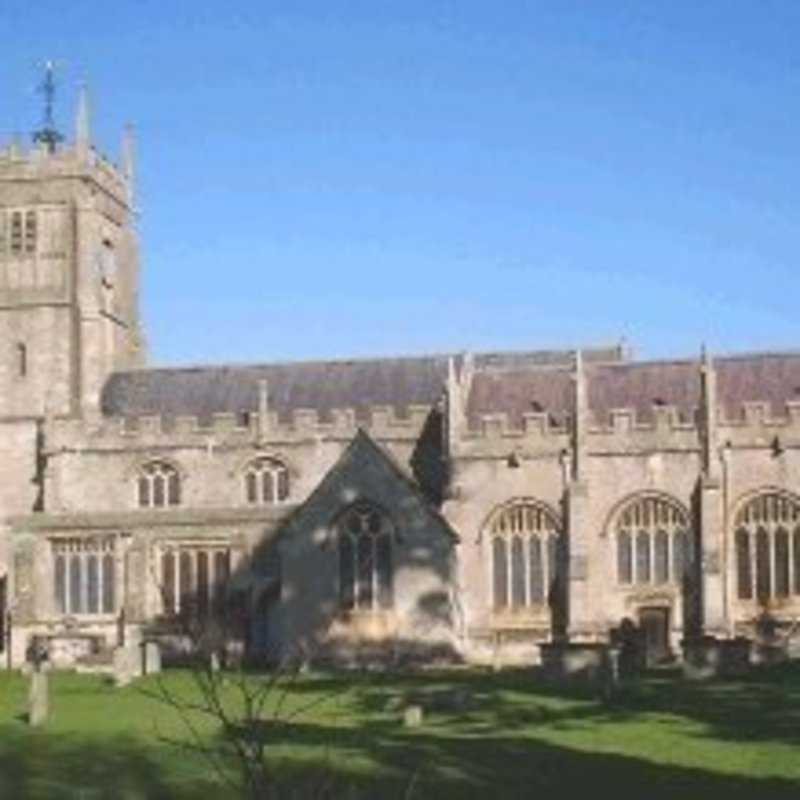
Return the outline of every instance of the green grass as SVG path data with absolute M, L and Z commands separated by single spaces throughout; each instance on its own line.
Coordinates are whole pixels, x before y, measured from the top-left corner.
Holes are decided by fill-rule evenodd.
M 362 675 L 310 675 L 299 678 L 285 697 L 280 716 L 292 715 L 291 722 L 272 729 L 271 759 L 285 784 L 325 782 L 336 798 L 474 798 L 585 797 L 588 792 L 619 798 L 800 798 L 800 665 L 753 673 L 746 681 L 687 684 L 676 675 L 649 675 L 608 703 L 578 691 L 555 690 L 536 683 L 531 674 L 464 672 L 406 676 Z M 231 796 L 215 784 L 215 773 L 204 756 L 166 741 L 187 741 L 187 728 L 173 709 L 147 695 L 156 685 L 149 679 L 119 690 L 98 677 L 63 674 L 52 675 L 51 718 L 41 730 L 31 730 L 24 721 L 27 680 L 15 673 L 0 673 L 0 798 L 211 798 Z M 407 695 L 427 697 L 433 706 L 420 728 L 407 729 L 399 722 L 398 701 Z M 187 700 L 197 698 L 190 673 L 169 671 L 163 678 L 169 689 Z M 462 710 L 448 710 L 436 702 L 443 690 L 462 689 L 470 700 Z M 202 739 L 209 744 L 219 740 L 215 724 L 195 717 Z M 227 708 L 236 709 L 237 693 L 231 688 L 226 696 Z

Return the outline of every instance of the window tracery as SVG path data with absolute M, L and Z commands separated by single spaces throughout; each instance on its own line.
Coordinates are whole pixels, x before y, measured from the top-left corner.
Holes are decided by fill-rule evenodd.
M 393 603 L 393 551 L 394 537 L 391 523 L 386 515 L 369 503 L 358 503 L 344 512 L 337 523 L 337 533 L 339 564 L 339 584 L 340 602 L 343 609 L 375 610 L 392 608 Z
M 107 614 L 114 613 L 116 605 L 115 536 L 62 539 L 52 541 L 53 572 L 55 608 L 59 613 L 68 615 L 89 614 Z
M 612 526 L 617 552 L 617 581 L 623 585 L 663 585 L 682 582 L 691 561 L 691 541 L 689 521 L 686 513 L 676 501 L 664 497 L 644 496 L 631 499 L 616 514 Z
M 800 595 L 800 498 L 775 492 L 764 492 L 750 499 L 737 513 L 734 522 L 734 547 L 736 555 L 736 573 L 737 595 L 739 599 L 747 600 L 756 599 L 762 603 L 774 598 L 787 598 L 792 595 Z
M 494 610 L 521 609 L 540 606 L 548 602 L 561 567 L 560 549 L 562 541 L 558 521 L 554 514 L 543 505 L 533 501 L 517 501 L 496 511 L 490 518 L 485 529 L 491 541 L 492 579 L 492 597 Z
M 282 462 L 277 459 L 269 457 L 263 457 L 250 462 L 244 472 L 244 486 L 246 503 L 253 505 L 265 505 L 278 504 L 284 502 L 288 499 L 290 490 L 288 469 Z
M 140 468 L 137 481 L 138 505 L 142 508 L 159 508 L 179 505 L 181 501 L 181 483 L 179 473 L 174 466 L 166 462 L 155 460 L 147 463 Z
M 223 611 L 231 567 L 231 554 L 228 545 L 192 543 L 163 546 L 161 554 L 160 585 L 163 612 L 168 616 L 186 615 L 202 619 L 214 615 L 218 615 Z

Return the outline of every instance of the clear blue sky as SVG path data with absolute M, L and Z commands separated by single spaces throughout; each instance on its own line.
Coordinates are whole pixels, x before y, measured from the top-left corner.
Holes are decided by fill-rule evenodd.
M 113 3 L 1 0 L 0 131 L 29 130 L 39 121 L 35 61 L 51 57 L 65 61 L 58 115 L 63 127 L 70 126 L 76 83 L 88 79 L 93 96 L 95 135 L 101 149 L 116 157 L 120 128 L 128 119 L 137 125 L 144 289 L 142 299 L 152 358 L 157 363 L 258 360 L 583 345 L 627 339 L 642 358 L 694 354 L 703 340 L 715 351 L 800 347 L 800 193 L 800 2 L 764 0 L 581 0 L 477 2 L 470 0 L 255 1 L 119 0 Z

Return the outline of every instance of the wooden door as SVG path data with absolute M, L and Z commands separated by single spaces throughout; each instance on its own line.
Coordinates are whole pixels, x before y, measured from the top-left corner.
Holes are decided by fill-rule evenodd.
M 653 666 L 666 660 L 670 657 L 669 640 L 669 609 L 662 607 L 648 607 L 639 609 L 639 621 L 643 634 L 647 666 Z

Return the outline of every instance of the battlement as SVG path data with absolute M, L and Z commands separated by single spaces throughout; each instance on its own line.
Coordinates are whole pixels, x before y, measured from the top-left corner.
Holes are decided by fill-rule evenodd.
M 642 419 L 635 408 L 614 408 L 601 418 L 589 411 L 586 428 L 587 446 L 591 449 L 611 450 L 648 449 L 692 449 L 697 448 L 702 431 L 699 422 L 700 408 L 688 413 L 670 405 L 654 405 L 647 417 Z M 504 453 L 510 443 L 522 451 L 542 451 L 569 440 L 572 429 L 568 418 L 562 423 L 545 413 L 527 413 L 522 415 L 522 425 L 512 423 L 506 413 L 483 414 L 463 437 L 463 443 L 472 451 L 479 448 L 491 453 L 497 444 Z M 720 440 L 743 446 L 769 446 L 778 435 L 783 445 L 800 446 L 800 401 L 787 401 L 783 415 L 772 416 L 767 402 L 745 402 L 736 414 L 726 415 L 724 406 L 718 409 L 716 426 Z
M 782 414 L 772 416 L 769 403 L 763 402 L 748 402 L 743 404 L 740 414 L 724 417 L 721 410 L 718 423 L 718 434 L 721 441 L 744 446 L 774 446 L 777 436 L 783 446 L 800 446 L 800 401 L 787 401 Z
M 84 148 L 78 145 L 67 145 L 59 147 L 51 152 L 42 144 L 24 145 L 16 139 L 4 142 L 0 141 L 0 181 L 24 181 L 66 179 L 82 176 L 92 177 L 97 183 L 113 194 L 124 197 L 128 189 L 128 179 L 122 167 L 118 165 L 92 147 Z
M 105 417 L 98 419 L 54 419 L 48 423 L 48 449 L 123 449 L 138 444 L 144 447 L 207 446 L 210 440 L 216 445 L 245 445 L 251 442 L 297 443 L 311 439 L 328 439 L 350 441 L 360 428 L 366 430 L 375 440 L 417 440 L 431 412 L 429 406 L 409 406 L 401 415 L 391 406 L 376 406 L 369 408 L 365 418 L 357 418 L 355 408 L 333 409 L 324 421 L 315 409 L 295 409 L 288 420 L 280 419 L 276 412 L 268 412 L 264 421 L 257 412 L 217 413 L 206 419 L 185 415 L 173 417 L 151 416 L 129 417 Z

